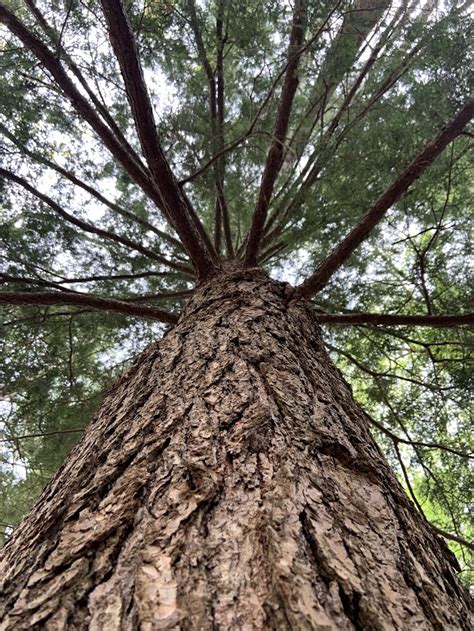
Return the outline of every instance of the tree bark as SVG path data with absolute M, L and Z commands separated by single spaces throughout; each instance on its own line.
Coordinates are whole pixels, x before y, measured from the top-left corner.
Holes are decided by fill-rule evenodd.
M 178 323 L 160 341 L 148 348 L 106 395 L 104 403 L 82 439 L 3 550 L 0 566 L 2 630 L 37 629 L 147 630 L 162 629 L 440 629 L 469 629 L 469 599 L 457 579 L 455 558 L 407 498 L 370 435 L 367 419 L 324 349 L 315 316 L 303 300 L 291 303 L 291 287 L 269 279 L 261 270 L 228 270 L 198 288 Z

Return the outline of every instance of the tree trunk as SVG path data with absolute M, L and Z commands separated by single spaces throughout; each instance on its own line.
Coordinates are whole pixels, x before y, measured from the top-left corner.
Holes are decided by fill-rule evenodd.
M 112 388 L 83 438 L 3 550 L 0 568 L 2 629 L 142 629 L 387 629 L 468 629 L 468 598 L 455 575 L 455 559 L 407 498 L 370 435 L 367 419 L 324 349 L 314 315 L 304 301 L 292 302 L 290 286 L 272 281 L 259 269 L 228 271 L 198 289 L 178 324 L 158 343 L 152 345 Z

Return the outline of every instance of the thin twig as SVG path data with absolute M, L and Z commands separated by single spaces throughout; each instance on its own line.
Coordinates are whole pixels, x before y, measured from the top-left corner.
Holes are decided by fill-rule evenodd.
M 41 438 L 53 435 L 56 435 L 72 433 L 81 433 L 85 431 L 85 428 L 80 428 L 78 429 L 69 429 L 53 431 L 49 432 L 28 434 L 19 436 L 15 436 L 12 438 L 1 438 L 0 442 L 10 442 L 14 440 L 20 440 L 40 437 Z
M 395 443 L 399 443 L 426 448 L 443 450 L 464 458 L 470 459 L 474 459 L 474 454 L 469 454 L 448 446 L 438 443 L 430 443 L 403 438 L 397 435 L 376 420 L 369 416 L 370 422 L 372 424 L 386 435 Z

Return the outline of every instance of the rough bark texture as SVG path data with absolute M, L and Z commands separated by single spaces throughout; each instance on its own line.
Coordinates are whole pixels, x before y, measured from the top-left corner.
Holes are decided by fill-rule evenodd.
M 468 629 L 468 599 L 455 576 L 453 556 L 409 502 L 368 432 L 367 419 L 324 350 L 315 318 L 303 301 L 291 303 L 289 287 L 269 279 L 259 270 L 229 271 L 198 289 L 178 324 L 160 342 L 148 348 L 133 367 L 111 388 L 99 413 L 77 447 L 4 549 L 0 563 L 2 629 L 234 629 Z

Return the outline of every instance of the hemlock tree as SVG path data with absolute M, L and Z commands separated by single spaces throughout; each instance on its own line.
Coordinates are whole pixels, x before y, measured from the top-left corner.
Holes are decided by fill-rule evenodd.
M 3 329 L 2 408 L 2 477 L 6 507 L 1 520 L 9 536 L 0 558 L 2 629 L 181 629 L 470 629 L 468 597 L 456 575 L 460 566 L 440 535 L 454 546 L 464 567 L 469 549 L 469 419 L 462 391 L 467 385 L 469 304 L 467 219 L 473 191 L 469 178 L 469 123 L 474 113 L 469 91 L 469 4 L 373 0 L 310 2 L 151 1 L 143 3 L 13 0 L 0 3 L 2 76 L 1 148 Z M 21 524 L 9 534 L 37 488 L 43 485 L 82 432 L 80 439 Z M 140 356 L 100 399 L 102 388 L 139 349 Z M 351 379 L 354 393 L 328 355 L 328 351 Z

